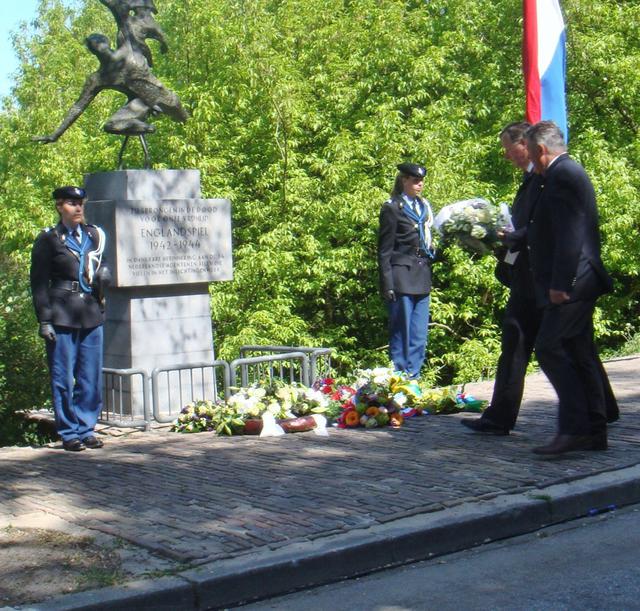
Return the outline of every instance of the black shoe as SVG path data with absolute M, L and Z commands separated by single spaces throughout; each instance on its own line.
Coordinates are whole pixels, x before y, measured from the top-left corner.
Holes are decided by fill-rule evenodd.
M 590 450 L 594 449 L 594 438 L 590 435 L 576 435 L 558 434 L 550 443 L 544 446 L 540 446 L 533 449 L 533 453 L 540 455 L 558 455 L 573 451 Z
M 461 419 L 461 424 L 476 432 L 504 436 L 509 435 L 509 429 L 493 423 L 486 419 L 482 418 L 470 419 L 471 418 Z
M 66 441 L 63 441 L 63 449 L 67 451 L 75 452 L 79 452 L 85 450 L 85 446 L 78 438 Z
M 92 449 L 97 449 L 101 448 L 105 445 L 101 440 L 96 437 L 92 435 L 93 436 L 86 437 L 82 442 L 87 448 Z

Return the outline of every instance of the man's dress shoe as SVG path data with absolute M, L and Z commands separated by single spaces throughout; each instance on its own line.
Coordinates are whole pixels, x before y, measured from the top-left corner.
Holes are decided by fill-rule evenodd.
M 96 449 L 103 448 L 104 444 L 101 440 L 94 436 L 90 436 L 82 440 L 82 442 L 87 448 L 92 449 Z
M 72 439 L 67 441 L 63 441 L 63 449 L 67 451 L 76 452 L 82 451 L 86 449 L 84 444 L 80 440 L 76 438 L 77 439 Z
M 539 446 L 532 449 L 533 453 L 540 455 L 558 455 L 573 451 L 588 450 L 594 449 L 594 438 L 590 435 L 574 435 L 558 434 L 550 443 L 544 446 Z
M 483 418 L 478 418 L 472 419 L 469 418 L 461 420 L 461 424 L 476 432 L 504 436 L 509 435 L 509 429 L 499 425 L 495 424 L 488 420 Z

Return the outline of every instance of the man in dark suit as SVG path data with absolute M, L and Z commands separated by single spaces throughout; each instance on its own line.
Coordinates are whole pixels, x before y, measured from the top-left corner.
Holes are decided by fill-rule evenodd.
M 461 420 L 462 424 L 476 432 L 507 436 L 515 425 L 521 403 L 527 366 L 533 352 L 534 344 L 543 311 L 537 306 L 526 244 L 527 230 L 537 198 L 541 191 L 541 177 L 533 172 L 524 135 L 530 124 L 525 122 L 516 122 L 506 126 L 500 133 L 500 140 L 506 158 L 524 172 L 523 180 L 516 194 L 512 208 L 512 223 L 515 229 L 501 236 L 506 247 L 500 252 L 495 275 L 504 284 L 510 287 L 510 294 L 507 304 L 502 325 L 501 354 L 499 358 L 492 398 L 489 406 L 480 418 Z
M 584 169 L 567 155 L 562 132 L 552 121 L 543 121 L 532 126 L 525 134 L 530 157 L 537 173 L 543 175 L 543 192 L 538 200 L 527 238 L 538 303 L 544 310 L 535 348 L 539 364 L 556 391 L 559 401 L 558 433 L 549 444 L 534 448 L 534 454 L 555 455 L 577 450 L 607 450 L 607 411 L 605 393 L 608 382 L 595 348 L 593 336 L 593 314 L 596 300 L 599 296 L 612 290 L 612 281 L 601 261 L 597 206 L 594 189 Z
M 85 192 L 81 188 L 69 186 L 56 189 L 52 194 L 61 220 L 58 224 L 40 233 L 33 246 L 30 277 L 33 301 L 39 323 L 39 334 L 45 341 L 51 380 L 52 396 L 57 430 L 62 439 L 64 450 L 77 452 L 89 448 L 100 448 L 104 444 L 93 433 L 102 406 L 101 385 L 103 336 L 102 332 L 103 316 L 102 286 L 108 273 L 100 264 L 105 242 L 104 233 L 97 227 L 84 223 L 83 210 Z
M 426 171 L 422 165 L 405 162 L 397 166 L 399 172 L 390 198 L 382 206 L 379 219 L 378 258 L 381 294 L 389 306 L 389 354 L 396 370 L 407 373 L 411 378 L 419 377 L 426 350 L 431 284 L 431 266 L 434 255 L 431 236 L 431 227 L 433 223 L 433 214 L 429 202 L 421 197 Z

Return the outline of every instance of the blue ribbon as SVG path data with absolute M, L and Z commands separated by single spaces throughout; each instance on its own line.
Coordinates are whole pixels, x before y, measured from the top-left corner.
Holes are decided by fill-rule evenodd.
M 421 214 L 419 215 L 414 211 L 410 205 L 404 204 L 403 208 L 406 215 L 417 224 L 419 233 L 420 245 L 429 258 L 434 259 L 435 257 L 435 252 L 431 247 L 427 246 L 424 228 L 425 220 L 427 216 L 427 208 L 428 204 L 419 200 L 415 201 L 420 201 L 421 207 Z
M 85 255 L 89 250 L 92 243 L 87 231 L 82 231 L 82 242 L 79 244 L 77 240 L 73 234 L 69 234 L 66 244 L 69 249 L 79 254 L 79 276 L 78 280 L 81 288 L 85 293 L 91 293 L 92 291 L 91 287 L 87 284 L 84 278 L 85 260 Z

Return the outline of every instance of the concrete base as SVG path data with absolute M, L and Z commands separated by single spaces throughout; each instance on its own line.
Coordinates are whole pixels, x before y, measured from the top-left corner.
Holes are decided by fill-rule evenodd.
M 140 287 L 133 289 L 112 289 L 107 292 L 108 306 L 106 311 L 104 366 L 114 368 L 142 368 L 150 371 L 157 367 L 164 367 L 189 362 L 213 359 L 213 343 L 208 284 L 193 284 L 174 287 Z
M 140 287 L 133 289 L 111 289 L 106 296 L 108 305 L 105 326 L 104 367 L 116 369 L 143 369 L 150 375 L 155 368 L 174 367 L 189 363 L 214 361 L 214 350 L 208 284 L 193 284 L 174 287 Z M 195 399 L 215 397 L 214 385 L 211 380 L 198 381 L 193 390 L 188 376 L 173 375 L 159 377 L 157 390 L 158 404 L 156 410 L 163 413 L 176 413 L 185 405 Z M 143 390 L 141 384 L 133 379 L 123 381 L 121 396 L 124 414 L 137 418 L 143 415 Z

